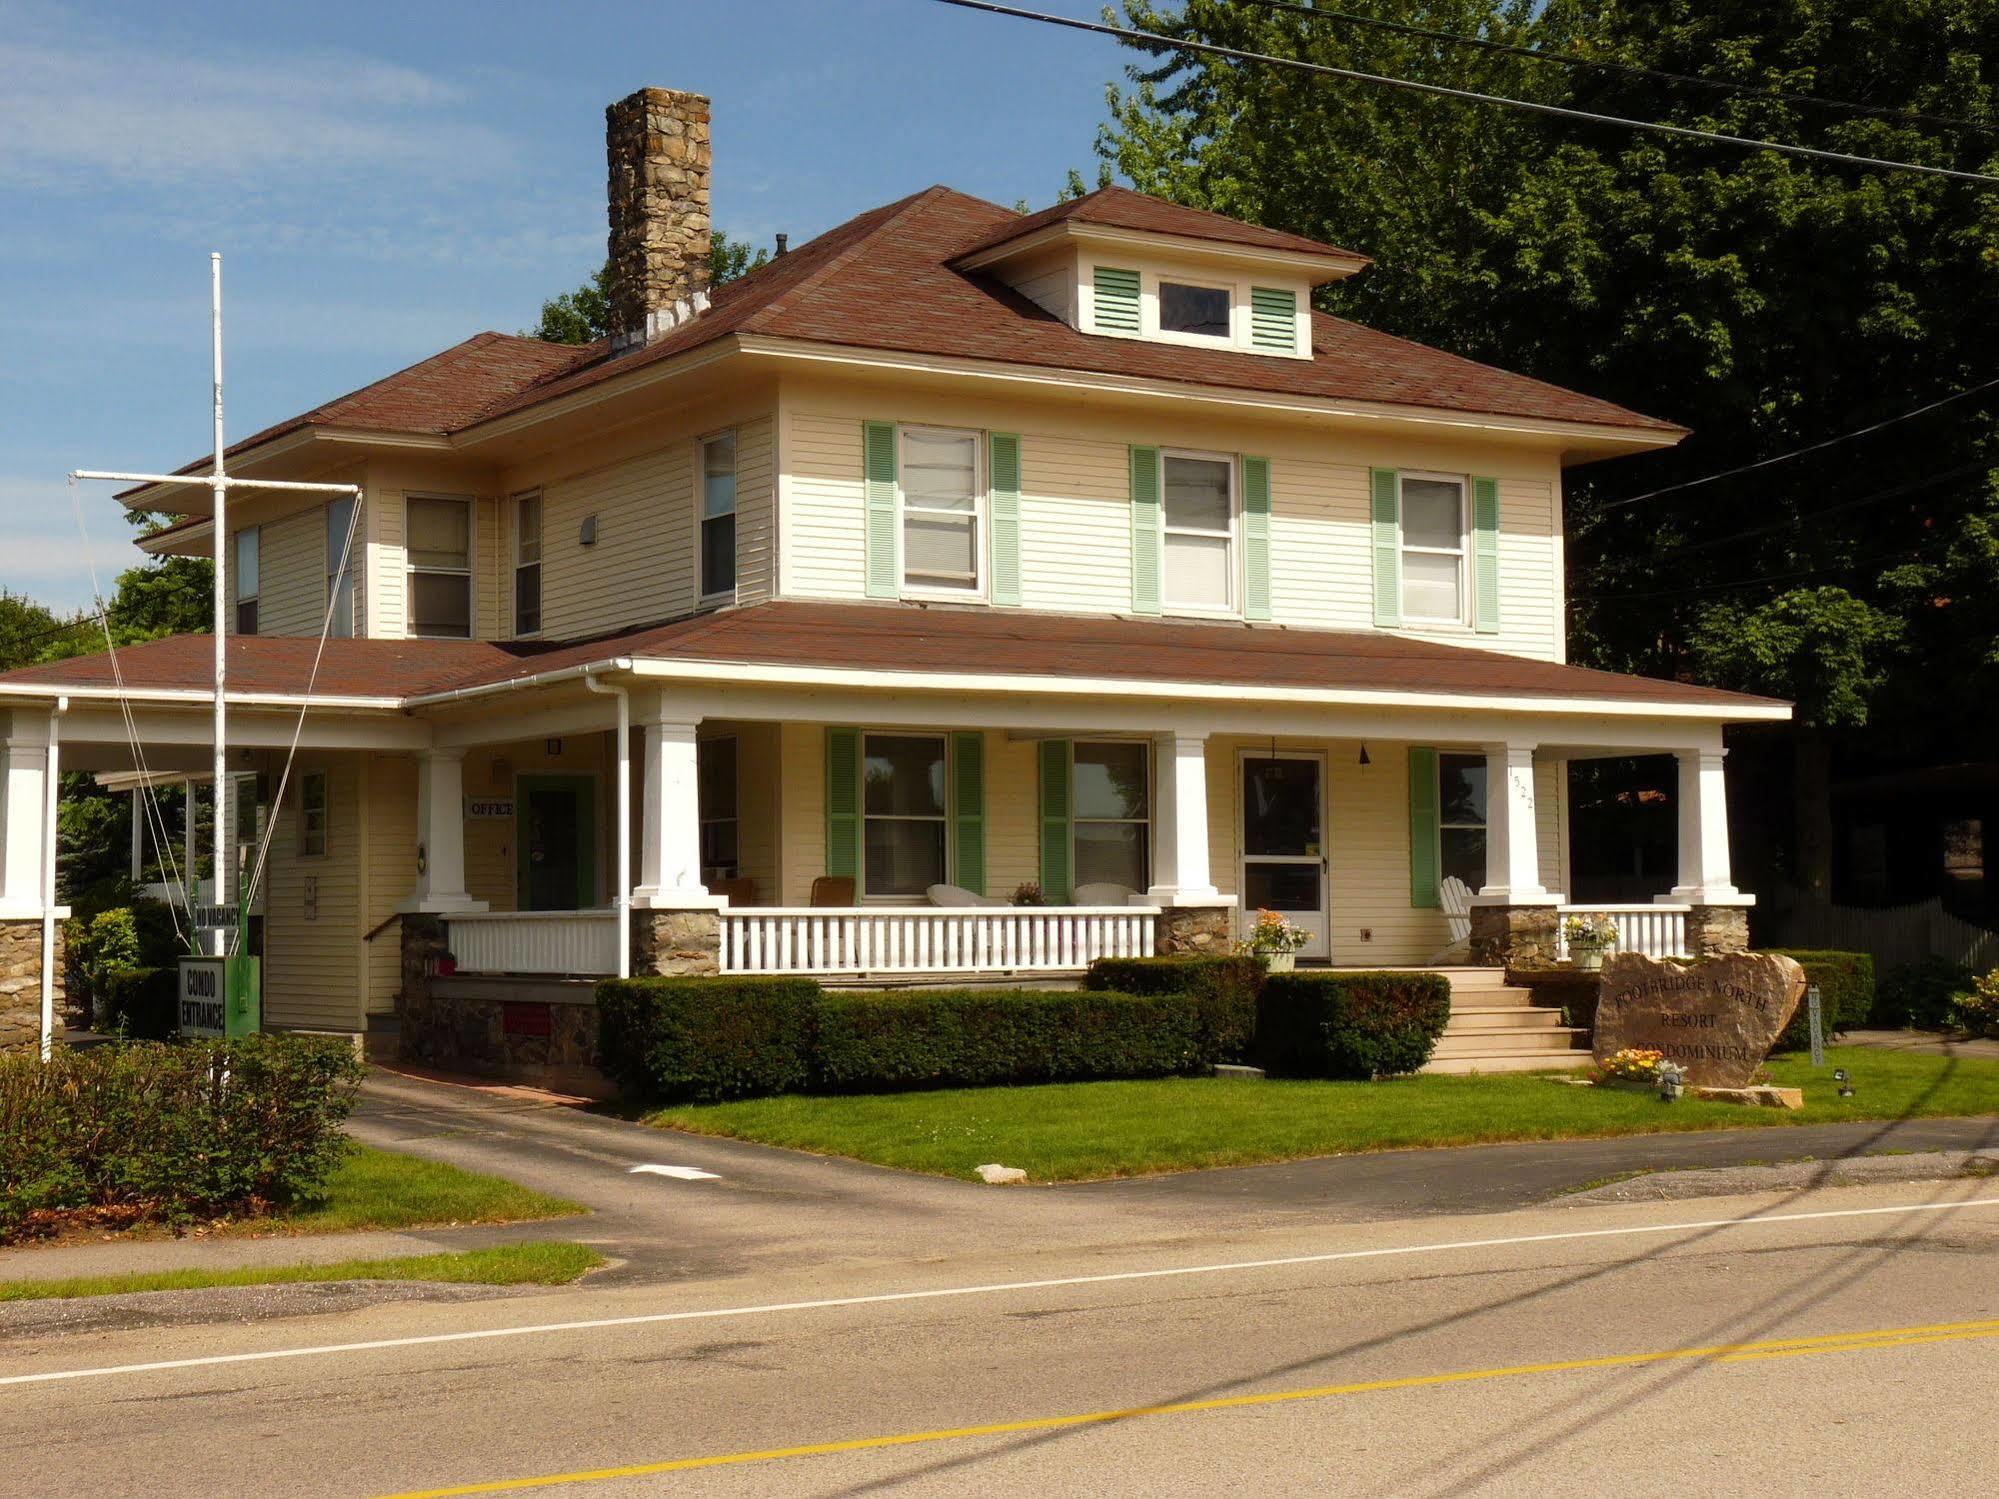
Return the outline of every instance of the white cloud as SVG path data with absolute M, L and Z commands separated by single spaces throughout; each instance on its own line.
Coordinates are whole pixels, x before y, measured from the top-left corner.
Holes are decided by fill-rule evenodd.
M 7 539 L 0 551 L 0 587 L 64 611 L 91 603 L 91 566 L 95 565 L 98 584 L 109 597 L 119 573 L 146 560 L 133 544 L 134 532 L 121 506 L 111 499 L 112 487 L 100 483 L 81 486 L 82 529 L 78 525 L 63 476 L 0 476 L 0 527 Z

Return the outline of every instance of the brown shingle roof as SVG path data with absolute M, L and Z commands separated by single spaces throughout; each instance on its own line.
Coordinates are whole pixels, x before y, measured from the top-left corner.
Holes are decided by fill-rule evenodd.
M 1013 220 L 960 253 L 967 257 L 1059 223 L 1075 222 L 1319 256 L 1332 256 L 1365 261 L 1365 256 L 1307 237 L 1240 221 L 1209 211 L 1188 207 L 1111 184 L 1083 196 Z
M 775 601 L 576 642 L 328 641 L 317 690 L 322 694 L 406 699 L 474 687 L 492 687 L 537 674 L 628 658 L 800 668 L 1116 680 L 1137 683 L 1559 699 L 1577 702 L 1750 708 L 1774 701 L 1686 683 L 1620 675 L 1466 646 L 1381 633 L 892 604 Z M 302 638 L 238 637 L 230 642 L 231 685 L 244 693 L 298 693 L 306 681 L 316 641 Z M 124 677 L 133 687 L 203 689 L 212 681 L 209 636 L 181 636 L 120 651 Z M 111 686 L 109 658 L 98 655 L 0 673 L 0 695 L 12 686 Z

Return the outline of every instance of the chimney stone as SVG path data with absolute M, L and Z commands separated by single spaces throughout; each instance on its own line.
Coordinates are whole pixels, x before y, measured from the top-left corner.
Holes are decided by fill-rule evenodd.
M 710 205 L 710 101 L 704 96 L 668 89 L 647 87 L 606 108 L 608 256 L 612 272 L 612 352 L 636 348 L 705 310 L 709 303 Z

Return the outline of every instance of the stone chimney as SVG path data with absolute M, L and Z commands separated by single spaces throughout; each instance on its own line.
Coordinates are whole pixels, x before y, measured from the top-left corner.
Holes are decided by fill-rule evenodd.
M 703 95 L 647 87 L 606 108 L 608 175 L 608 257 L 612 272 L 612 346 L 615 353 L 637 348 L 706 309 L 709 303 L 710 208 L 710 105 Z

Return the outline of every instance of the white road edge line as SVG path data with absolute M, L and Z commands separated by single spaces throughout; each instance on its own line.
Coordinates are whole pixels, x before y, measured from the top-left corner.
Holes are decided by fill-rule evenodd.
M 21 1386 L 71 1380 L 472 1341 L 655 1324 L 819 1310 L 1288 1267 L 1419 1254 L 1799 1222 L 1958 1211 L 1977 1207 L 1999 1207 L 1999 1197 L 1952 1202 L 1861 1208 L 1619 1227 L 1340 1251 L 1268 1259 L 873 1294 L 769 1304 L 656 1313 L 484 1329 L 2 1376 L 0 1386 Z
M 641 1164 L 630 1168 L 628 1174 L 651 1174 L 681 1180 L 720 1180 L 719 1174 L 687 1166 L 656 1164 Z

